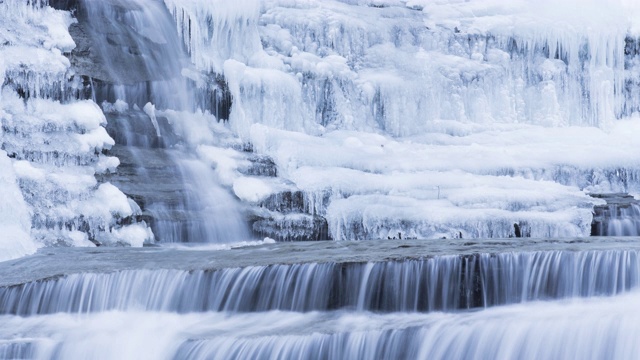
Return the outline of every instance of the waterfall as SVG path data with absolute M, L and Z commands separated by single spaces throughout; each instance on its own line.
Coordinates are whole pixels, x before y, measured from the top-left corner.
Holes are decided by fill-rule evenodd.
M 607 232 L 606 236 L 640 236 L 640 205 L 636 204 L 632 204 L 627 207 L 612 207 L 611 211 L 612 215 L 608 222 Z
M 0 288 L 0 358 L 66 359 L 79 358 L 271 359 L 284 358 L 345 359 L 375 358 L 386 359 L 469 359 L 502 358 L 547 359 L 566 357 L 632 359 L 637 355 L 637 331 L 640 276 L 639 250 L 620 249 L 638 247 L 637 239 L 599 240 L 590 245 L 585 242 L 564 242 L 564 250 L 527 251 L 522 239 L 513 240 L 514 252 L 474 252 L 476 245 L 457 241 L 437 246 L 405 246 L 404 252 L 420 258 L 384 259 L 385 250 L 379 260 L 364 262 L 300 262 L 307 255 L 331 259 L 342 253 L 389 242 L 369 242 L 354 248 L 337 246 L 333 243 L 307 245 L 280 244 L 276 249 L 265 247 L 237 249 L 220 254 L 199 254 L 203 250 L 144 249 L 135 254 L 125 251 L 98 251 L 80 256 L 78 251 L 65 250 L 0 265 L 0 270 L 14 269 L 17 283 Z M 226 267 L 240 258 L 264 257 L 273 264 L 261 266 Z M 63 259 L 77 259 L 78 272 L 46 277 L 73 268 Z M 112 258 L 116 266 L 97 273 L 95 267 Z M 480 248 L 509 247 L 509 242 L 486 242 Z M 551 248 L 557 244 L 551 241 L 534 243 L 527 246 Z M 284 259 L 293 254 L 297 260 L 288 265 Z M 574 251 L 572 247 L 590 247 L 585 251 Z M 371 256 L 364 251 L 354 256 Z
M 188 66 L 188 61 L 181 42 L 177 35 L 166 7 L 158 1 L 148 0 L 120 1 L 111 0 L 103 1 L 84 0 L 81 4 L 79 17 L 89 18 L 88 28 L 97 63 L 92 75 L 103 82 L 95 87 L 97 101 L 101 104 L 104 100 L 114 103 L 118 100 L 124 101 L 131 105 L 135 104 L 141 108 L 150 102 L 161 108 L 186 109 L 193 110 L 194 94 L 187 85 L 187 80 L 181 76 L 182 69 Z
M 473 0 L 235 0 L 0 0 L 0 260 L 0 359 L 636 359 L 640 351 L 640 203 L 632 196 L 640 194 L 640 121 L 640 7 L 629 0 Z M 298 242 L 245 241 L 256 234 Z M 339 241 L 308 241 L 329 237 Z
M 94 100 L 103 104 L 109 122 L 107 128 L 116 141 L 116 148 L 111 152 L 121 159 L 121 175 L 105 177 L 139 202 L 143 212 L 143 218 L 149 222 L 158 242 L 166 243 L 181 242 L 230 242 L 246 240 L 250 235 L 236 200 L 217 181 L 217 176 L 210 165 L 198 159 L 168 119 L 161 114 L 163 110 L 181 111 L 192 112 L 197 110 L 199 94 L 193 81 L 183 76 L 183 72 L 189 72 L 189 60 L 167 9 L 162 2 L 153 0 L 119 1 L 87 1 L 80 2 L 78 15 L 90 38 L 92 56 L 96 63 L 95 67 L 81 67 L 93 81 Z
M 109 312 L 79 316 L 75 314 L 59 314 L 36 317 L 2 316 L 3 328 L 0 332 L 0 353 L 14 358 L 29 357 L 40 359 L 90 358 L 95 359 L 135 358 L 214 359 L 277 359 L 281 358 L 356 359 L 372 358 L 385 359 L 547 359 L 564 358 L 597 359 L 635 359 L 640 349 L 637 340 L 639 335 L 637 306 L 640 294 L 634 293 L 607 299 L 598 298 L 568 302 L 542 303 L 500 307 L 474 312 L 417 314 L 411 313 L 376 314 L 372 313 L 328 312 L 295 313 L 278 311 L 263 313 L 238 314 L 213 312 L 188 314 L 148 312 Z
M 186 187 L 185 208 L 197 214 L 184 221 L 180 221 L 181 226 L 186 227 L 182 236 L 176 237 L 176 239 L 192 239 L 196 242 L 200 239 L 207 239 L 212 242 L 237 242 L 245 240 L 250 237 L 245 221 L 237 209 L 237 201 L 216 180 L 216 175 L 210 166 L 197 159 L 174 158 L 175 162 L 179 167 L 183 181 Z
M 290 317 L 296 324 L 276 320 L 286 315 L 278 313 L 268 314 L 269 325 L 264 324 L 265 331 L 259 330 L 235 336 L 222 336 L 184 341 L 177 352 L 175 358 L 212 359 L 237 359 L 248 358 L 265 359 L 288 358 L 341 359 L 550 359 L 563 358 L 598 359 L 634 359 L 640 349 L 636 340 L 640 333 L 637 327 L 638 315 L 634 308 L 639 296 L 635 293 L 622 298 L 561 304 L 539 304 L 491 309 L 487 311 L 455 314 L 434 314 L 423 316 L 412 314 L 379 315 L 375 314 L 354 315 L 340 314 L 325 316 L 311 314 L 302 318 Z M 261 326 L 256 317 L 242 321 L 242 325 Z
M 611 296 L 637 288 L 640 283 L 640 263 L 637 251 L 609 250 L 580 252 L 562 251 L 439 256 L 420 260 L 360 263 L 317 263 L 191 271 L 169 270 L 131 270 L 104 274 L 96 273 L 73 274 L 58 279 L 39 281 L 0 289 L 0 313 L 30 315 L 63 312 L 92 312 L 114 310 L 136 310 L 180 312 L 223 311 L 245 312 L 279 310 L 308 312 L 344 309 L 384 312 L 412 312 L 449 311 L 533 301 L 577 297 Z
M 606 200 L 608 204 L 594 207 L 594 220 L 592 226 L 592 235 L 599 236 L 640 236 L 640 203 L 631 196 L 623 194 L 605 194 L 596 196 Z

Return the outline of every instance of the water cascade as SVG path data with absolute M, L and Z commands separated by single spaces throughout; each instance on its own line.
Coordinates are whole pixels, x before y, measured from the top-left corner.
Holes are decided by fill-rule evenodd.
M 83 58 L 84 62 L 77 67 L 81 75 L 90 76 L 93 80 L 96 101 L 100 104 L 104 101 L 115 103 L 117 99 L 142 108 L 149 102 L 161 108 L 184 109 L 192 110 L 195 97 L 187 84 L 187 79 L 181 76 L 182 69 L 188 67 L 188 61 L 173 26 L 166 8 L 159 1 L 79 1 L 77 11 L 80 25 L 87 35 L 86 40 L 91 52 Z M 76 61 L 80 64 L 80 59 L 76 56 Z
M 405 0 L 0 0 L 0 195 L 0 306 L 0 359 L 565 359 L 636 359 L 640 351 L 640 203 L 639 121 L 640 101 L 640 7 L 627 0 L 579 1 Z
M 596 196 L 606 200 L 607 204 L 594 207 L 594 220 L 592 226 L 592 235 L 597 236 L 640 236 L 640 202 L 636 200 L 633 196 L 622 194 L 601 194 Z
M 125 270 L 103 273 L 75 273 L 0 287 L 0 318 L 7 327 L 0 327 L 0 358 L 124 357 L 215 358 L 310 358 L 457 359 L 497 357 L 553 358 L 559 354 L 585 354 L 597 359 L 614 354 L 616 358 L 629 359 L 635 355 L 638 288 L 640 281 L 638 242 L 587 242 L 588 251 L 572 251 L 573 242 L 560 243 L 561 251 L 528 251 L 428 256 L 430 247 L 411 242 L 396 251 L 399 259 L 353 262 L 277 264 L 236 268 L 215 268 L 222 258 L 189 250 L 152 249 L 145 251 L 157 258 L 148 270 L 135 269 L 138 256 L 119 261 Z M 279 245 L 284 252 L 298 251 L 298 256 L 330 256 L 345 250 L 320 243 L 311 247 Z M 44 266 L 51 266 L 55 259 L 78 258 L 75 266 L 92 268 L 98 258 L 65 251 L 42 255 Z M 474 251 L 458 240 L 436 250 L 452 253 Z M 264 255 L 267 247 L 237 249 L 241 258 Z M 211 267 L 200 270 L 163 269 L 169 258 L 181 267 Z M 18 261 L 5 265 L 22 272 L 30 267 Z M 158 344 L 137 343 L 152 331 Z M 96 252 L 98 257 L 122 255 L 115 251 Z M 544 241 L 531 246 L 553 246 Z M 619 250 L 624 245 L 635 250 Z
M 61 278 L 28 283 L 11 287 L 0 288 L 0 312 L 25 316 L 63 312 L 129 311 L 134 310 L 180 312 L 184 313 L 209 311 L 248 312 L 277 310 L 309 312 L 345 309 L 382 312 L 412 312 L 449 311 L 533 301 L 579 297 L 610 296 L 636 289 L 640 284 L 640 264 L 637 251 L 610 251 L 571 252 L 563 251 L 551 252 L 480 254 L 465 256 L 442 256 L 421 260 L 357 263 L 318 263 L 191 271 L 165 270 L 138 270 L 99 274 L 73 274 Z
M 194 81 L 183 76 L 183 72 L 189 72 L 190 64 L 166 7 L 160 1 L 139 0 L 135 1 L 80 1 L 77 6 L 80 31 L 88 35 L 80 38 L 87 42 L 79 46 L 89 48 L 85 53 L 76 52 L 72 57 L 80 74 L 91 78 L 94 100 L 103 105 L 108 121 L 107 130 L 117 143 L 111 153 L 121 159 L 120 174 L 105 176 L 103 180 L 112 182 L 142 206 L 142 219 L 150 223 L 157 241 L 165 243 L 176 242 L 229 242 L 246 240 L 250 236 L 236 200 L 216 182 L 217 176 L 210 166 L 200 161 L 190 151 L 167 118 L 161 115 L 162 110 L 185 111 L 193 112 L 202 104 L 198 101 L 200 93 Z M 215 104 L 209 103 L 212 108 L 205 110 L 216 111 Z
M 607 234 L 609 236 L 640 236 L 640 205 L 636 204 L 632 204 L 627 208 L 614 209 L 617 216 L 609 222 Z

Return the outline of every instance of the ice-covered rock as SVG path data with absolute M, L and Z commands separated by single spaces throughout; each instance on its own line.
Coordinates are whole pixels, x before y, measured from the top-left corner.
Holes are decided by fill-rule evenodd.
M 84 172 L 73 192 L 80 203 L 100 193 L 93 175 L 114 169 L 118 160 L 99 154 L 112 145 L 102 126 L 103 115 L 92 116 L 98 127 L 73 116 L 74 111 L 92 111 L 90 102 L 71 102 L 91 88 L 111 121 L 108 130 L 120 145 L 169 150 L 178 165 L 166 169 L 195 179 L 190 186 L 221 189 L 246 203 L 249 219 L 261 236 L 288 238 L 327 226 L 331 238 L 423 237 L 589 236 L 593 206 L 602 204 L 586 193 L 640 193 L 639 149 L 633 135 L 638 132 L 638 71 L 639 6 L 623 0 L 547 3 L 524 0 L 429 1 L 243 0 L 232 4 L 222 1 L 75 1 L 76 20 L 67 12 L 54 10 L 37 1 L 25 5 L 12 0 L 1 3 L 7 9 L 2 19 L 11 31 L 0 31 L 3 73 L 3 148 L 17 160 L 19 177 L 44 194 L 57 194 L 54 185 L 32 185 L 50 178 L 61 168 Z M 112 214 L 116 220 L 147 216 L 119 208 L 122 214 Z M 135 189 L 129 193 L 144 204 L 153 198 Z M 88 19 L 119 17 L 124 21 L 92 24 Z M 70 215 L 72 224 L 71 231 L 87 227 Z M 200 193 L 200 202 L 210 191 L 197 189 L 177 193 Z M 47 108 L 55 109 L 65 120 L 45 112 Z M 60 194 L 50 197 L 64 203 Z
M 613 119 L 635 108 L 624 83 L 637 77 L 634 70 L 626 68 L 625 41 L 634 24 L 625 6 L 615 1 L 605 4 L 590 2 L 576 12 L 570 5 L 539 7 L 532 1 L 517 1 L 506 4 L 488 0 L 465 2 L 450 1 L 418 3 L 386 2 L 382 5 L 368 2 L 313 1 L 305 2 L 277 1 L 244 1 L 241 5 L 227 6 L 222 3 L 165 0 L 197 68 L 224 73 L 234 99 L 233 126 L 241 135 L 247 135 L 247 126 L 255 122 L 292 130 L 318 131 L 317 125 L 327 128 L 380 129 L 392 135 L 407 135 L 427 131 L 433 120 L 453 120 L 475 123 L 528 123 L 549 126 L 581 125 L 607 127 Z M 581 30 L 588 22 L 592 30 Z
M 31 216 L 27 205 L 18 186 L 16 176 L 11 162 L 5 151 L 0 151 L 0 199 L 0 245 L 0 261 L 4 261 L 26 255 L 35 252 L 37 248 L 31 236 Z
M 153 237 L 149 234 L 144 238 L 121 234 L 128 225 L 120 222 L 136 212 L 136 207 L 114 185 L 97 183 L 95 175 L 112 171 L 119 165 L 119 159 L 103 155 L 103 151 L 114 145 L 114 141 L 105 130 L 106 118 L 95 102 L 78 99 L 83 83 L 76 77 L 67 56 L 76 45 L 67 30 L 75 21 L 70 12 L 55 10 L 47 5 L 47 1 L 8 1 L 0 2 L 0 59 L 0 78 L 3 79 L 0 91 L 0 144 L 4 156 L 12 158 L 10 170 L 3 164 L 7 193 L 3 198 L 14 207 L 14 229 L 23 228 L 22 234 L 16 231 L 2 232 L 13 238 L 13 247 L 23 248 L 22 254 L 34 250 L 34 240 L 38 245 L 89 246 L 100 244 L 140 245 Z M 2 252 L 8 256 L 17 256 L 18 252 L 13 252 L 11 242 L 3 237 Z M 29 242 L 25 246 L 25 233 Z

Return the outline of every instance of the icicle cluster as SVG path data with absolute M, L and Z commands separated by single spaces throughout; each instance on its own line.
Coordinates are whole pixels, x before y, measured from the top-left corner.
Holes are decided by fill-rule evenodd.
M 242 1 L 241 6 L 193 1 L 181 2 L 165 0 L 193 61 L 200 70 L 223 73 L 234 101 L 229 124 L 242 138 L 251 140 L 257 151 L 273 157 L 280 175 L 293 181 L 304 194 L 308 214 L 326 217 L 333 239 L 395 237 L 399 232 L 412 237 L 588 236 L 593 202 L 583 192 L 640 192 L 636 141 L 629 135 L 639 129 L 635 121 L 617 121 L 638 111 L 637 28 L 632 18 L 639 6 L 623 1 L 551 2 L 542 6 L 533 1 L 520 0 L 507 3 L 482 0 L 468 2 L 448 1 Z M 294 229 L 293 223 L 282 218 L 282 226 Z M 514 184 L 507 184 L 502 177 L 513 177 Z M 270 207 L 259 201 L 248 201 L 266 208 Z
M 14 175 L 14 185 L 8 184 L 6 202 L 15 197 L 15 208 L 10 214 L 27 216 L 29 226 L 22 230 L 30 233 L 30 243 L 86 246 L 95 243 L 118 243 L 140 245 L 152 236 L 144 225 L 122 226 L 122 221 L 140 209 L 111 184 L 98 184 L 95 175 L 114 170 L 119 160 L 102 155 L 102 151 L 111 147 L 114 143 L 105 130 L 106 119 L 97 105 L 89 101 L 75 101 L 72 94 L 76 85 L 69 61 L 64 55 L 74 48 L 75 44 L 68 31 L 68 26 L 75 21 L 68 12 L 58 11 L 48 7 L 46 1 L 9 1 L 0 2 L 0 76 L 3 80 L 0 98 L 0 146 L 12 160 L 3 162 L 0 172 Z M 3 252 L 11 253 L 13 248 L 19 248 L 21 239 L 17 238 L 2 244 Z M 0 225 L 0 233 L 9 237 L 5 226 Z M 24 218 L 14 224 L 25 224 Z

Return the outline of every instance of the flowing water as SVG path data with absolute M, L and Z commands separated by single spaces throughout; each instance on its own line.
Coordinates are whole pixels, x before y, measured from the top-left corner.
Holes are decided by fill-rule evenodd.
M 640 264 L 637 251 L 610 250 L 577 252 L 562 251 L 438 256 L 426 259 L 359 263 L 317 263 L 259 266 L 213 270 L 129 270 L 103 274 L 90 273 L 72 274 L 62 278 L 29 283 L 0 289 L 0 311 L 11 314 L 30 315 L 64 312 L 84 312 L 141 310 L 179 312 L 224 311 L 245 312 L 279 310 L 308 312 L 342 309 L 384 312 L 415 312 L 450 311 L 540 300 L 576 297 L 609 296 L 628 291 L 640 285 Z
M 624 235 L 629 237 L 567 240 L 411 240 L 274 244 L 266 242 L 239 247 L 226 245 L 216 249 L 167 243 L 239 242 L 250 237 L 239 203 L 218 181 L 216 172 L 179 139 L 168 119 L 156 116 L 155 109 L 195 111 L 198 94 L 182 75 L 191 65 L 165 4 L 158 0 L 82 0 L 79 14 L 93 21 L 89 32 L 102 73 L 92 80 L 95 101 L 127 102 L 127 109 L 108 114 L 110 133 L 118 144 L 110 151 L 121 159 L 120 173 L 108 179 L 139 203 L 161 246 L 138 249 L 104 248 L 89 249 L 45 248 L 34 255 L 0 264 L 0 359 L 409 359 L 636 359 L 640 353 L 640 261 L 639 210 L 638 206 L 612 207 L 605 235 Z M 203 19 L 209 33 L 201 36 L 229 42 L 221 28 L 249 26 L 251 19 L 227 23 L 210 14 Z M 188 35 L 197 27 L 185 10 L 173 5 L 174 16 Z M 288 98 L 276 97 L 278 105 Z
M 629 206 L 621 207 L 613 207 L 612 212 L 614 214 L 608 222 L 607 235 L 610 236 L 640 236 L 640 205 L 636 204 L 630 204 Z
M 592 235 L 599 236 L 640 236 L 640 204 L 634 197 L 624 194 L 604 194 L 599 196 L 607 201 L 607 204 L 594 207 L 594 219 L 592 225 Z
M 102 73 L 103 80 L 110 85 L 96 88 L 96 98 L 100 104 L 104 100 L 114 102 L 119 99 L 132 105 L 136 104 L 141 108 L 149 102 L 161 108 L 192 109 L 194 97 L 181 73 L 182 69 L 188 66 L 188 59 L 166 8 L 160 1 L 148 0 L 130 0 L 126 1 L 114 0 L 99 1 L 85 0 L 81 4 L 91 22 L 89 30 Z
M 357 358 L 404 359 L 550 359 L 561 358 L 600 359 L 633 359 L 637 355 L 640 313 L 636 310 L 640 295 L 640 238 L 595 238 L 588 241 L 492 241 L 466 242 L 374 241 L 363 243 L 270 244 L 216 251 L 193 248 L 108 249 L 93 251 L 78 249 L 47 250 L 28 258 L 0 264 L 1 270 L 14 269 L 14 275 L 3 280 L 0 293 L 0 358 L 66 359 L 71 358 L 279 359 L 284 358 L 352 359 Z M 96 266 L 114 258 L 107 269 Z
M 178 140 L 174 130 L 167 120 L 156 116 L 156 108 L 183 111 L 193 111 L 197 108 L 195 87 L 181 74 L 189 65 L 188 57 L 177 34 L 173 20 L 163 2 L 152 0 L 118 1 L 82 1 L 81 9 L 91 21 L 90 33 L 105 80 L 93 87 L 97 103 L 123 101 L 129 108 L 108 115 L 110 135 L 123 147 L 113 154 L 120 157 L 123 166 L 132 168 L 131 173 L 116 179 L 108 179 L 127 194 L 138 199 L 150 220 L 157 243 L 194 242 L 226 243 L 247 240 L 250 235 L 236 199 L 218 183 L 214 171 L 183 146 L 176 146 Z

